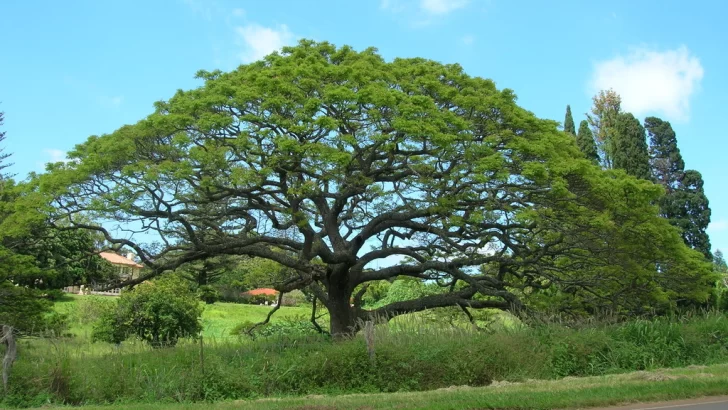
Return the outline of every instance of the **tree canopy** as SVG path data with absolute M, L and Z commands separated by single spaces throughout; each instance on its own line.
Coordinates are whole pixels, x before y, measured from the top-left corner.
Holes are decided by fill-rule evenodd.
M 602 163 L 605 168 L 613 168 L 614 135 L 618 117 L 621 112 L 621 98 L 615 91 L 611 90 L 603 90 L 593 97 L 593 105 L 590 114 L 587 114 L 587 119 L 592 129 L 592 133 L 596 141 Z
M 639 120 L 630 113 L 620 113 L 617 117 L 615 127 L 612 158 L 613 167 L 617 169 L 623 169 L 629 174 L 638 178 L 649 180 L 651 179 L 651 173 L 648 150 L 645 133 L 645 129 L 641 125 Z
M 0 177 L 0 325 L 12 326 L 21 332 L 44 329 L 44 314 L 50 310 L 50 303 L 43 297 L 49 289 L 58 289 L 64 286 L 92 282 L 97 279 L 108 278 L 111 273 L 110 266 L 94 253 L 94 242 L 91 232 L 74 229 L 52 229 L 47 224 L 49 215 L 46 207 L 50 200 L 30 184 L 18 184 L 6 174 Z M 2 154 L 0 158 L 0 170 L 5 169 L 4 161 L 10 154 Z
M 4 179 L 8 178 L 10 176 L 3 171 L 11 165 L 13 164 L 7 162 L 7 160 L 11 155 L 10 153 L 4 152 L 5 148 L 0 145 L 0 182 Z M 6 134 L 6 131 L 0 130 L 0 144 L 4 142 Z M 0 128 L 4 123 L 4 112 L 0 111 Z
M 586 158 L 597 164 L 599 163 L 599 156 L 596 144 L 595 145 L 594 137 L 587 120 L 581 120 L 576 139 L 577 145 Z
M 567 105 L 564 123 L 564 132 L 566 132 L 572 135 L 576 136 L 576 131 L 574 121 L 572 115 L 571 109 L 569 105 Z
M 660 201 L 661 214 L 681 230 L 684 241 L 688 246 L 701 252 L 709 259 L 712 257 L 710 241 L 707 230 L 711 217 L 711 212 L 708 199 L 704 192 L 702 175 L 697 171 L 684 169 L 685 165 L 678 147 L 676 135 L 670 123 L 655 117 L 648 117 L 645 121 L 645 127 L 648 133 L 650 141 L 650 159 L 654 180 L 665 188 L 666 194 Z
M 41 179 L 41 187 L 55 195 L 56 221 L 103 233 L 109 243 L 132 247 L 150 269 L 148 275 L 127 283 L 138 283 L 189 262 L 224 255 L 242 255 L 267 259 L 284 266 L 287 277 L 275 287 L 282 292 L 307 288 L 329 309 L 331 333 L 344 334 L 357 329 L 357 322 L 439 307 L 494 308 L 523 312 L 525 298 L 543 288 L 562 286 L 574 289 L 593 306 L 639 310 L 654 303 L 669 303 L 677 297 L 706 299 L 712 267 L 681 243 L 678 232 L 661 219 L 652 203 L 662 194 L 658 187 L 617 172 L 604 172 L 580 155 L 574 139 L 559 131 L 556 122 L 539 119 L 517 105 L 512 90 L 498 90 L 491 80 L 468 76 L 459 65 L 446 65 L 419 58 L 384 60 L 373 48 L 362 51 L 304 40 L 300 44 L 230 72 L 198 72 L 205 85 L 157 103 L 155 112 L 139 122 L 103 136 L 93 136 L 69 153 L 70 163 L 57 165 Z M 366 310 L 360 304 L 367 284 L 400 275 L 439 284 L 443 292 Z

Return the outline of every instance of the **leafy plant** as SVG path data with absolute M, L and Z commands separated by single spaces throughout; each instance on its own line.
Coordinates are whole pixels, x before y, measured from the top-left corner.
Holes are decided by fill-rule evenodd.
M 114 343 L 118 343 L 133 335 L 155 347 L 174 346 L 180 338 L 198 335 L 201 330 L 200 318 L 202 311 L 196 295 L 190 291 L 188 284 L 183 280 L 174 276 L 167 276 L 151 282 L 143 283 L 133 290 L 123 293 L 114 308 L 103 312 L 99 321 L 95 324 L 92 335 L 93 341 L 104 341 Z
M 220 299 L 220 293 L 213 287 L 209 285 L 204 285 L 199 287 L 197 292 L 201 300 L 207 304 L 212 304 Z

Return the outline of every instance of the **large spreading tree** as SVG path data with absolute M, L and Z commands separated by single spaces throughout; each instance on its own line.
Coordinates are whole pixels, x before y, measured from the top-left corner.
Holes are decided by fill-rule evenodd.
M 687 245 L 703 253 L 708 259 L 712 258 L 710 241 L 707 231 L 711 216 L 711 212 L 708 199 L 704 192 L 702 175 L 698 171 L 692 170 L 685 170 L 685 165 L 678 147 L 676 135 L 670 123 L 656 117 L 647 117 L 644 124 L 650 140 L 650 159 L 654 180 L 665 188 L 665 195 L 660 202 L 661 214 L 675 226 L 680 228 L 684 240 Z
M 712 278 L 710 265 L 683 244 L 676 230 L 659 217 L 653 204 L 661 190 L 648 182 L 599 169 L 581 155 L 573 139 L 558 130 L 556 122 L 542 120 L 516 105 L 513 91 L 497 89 L 492 81 L 468 76 L 459 65 L 445 65 L 419 58 L 384 61 L 373 48 L 362 51 L 304 40 L 300 44 L 230 72 L 199 72 L 205 85 L 191 91 L 178 91 L 170 100 L 157 103 L 155 112 L 145 119 L 106 135 L 93 137 L 70 152 L 71 163 L 57 165 L 40 181 L 44 189 L 55 194 L 56 221 L 103 233 L 110 244 L 132 247 L 149 268 L 147 275 L 126 283 L 135 284 L 190 262 L 223 255 L 243 255 L 271 260 L 283 266 L 285 275 L 274 287 L 283 292 L 307 288 L 328 308 L 331 333 L 341 336 L 357 329 L 360 322 L 439 307 L 492 308 L 524 312 L 526 298 L 544 288 L 563 285 L 594 305 L 631 310 L 680 298 L 706 299 Z M 360 302 L 368 283 L 403 276 L 441 285 L 442 292 L 366 310 Z

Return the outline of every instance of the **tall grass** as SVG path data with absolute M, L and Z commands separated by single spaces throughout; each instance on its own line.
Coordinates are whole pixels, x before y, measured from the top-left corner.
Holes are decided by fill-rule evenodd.
M 241 338 L 206 338 L 200 341 L 186 341 L 174 348 L 153 350 L 142 344 L 131 342 L 116 346 L 69 340 L 50 341 L 46 340 L 24 341 L 20 347 L 22 353 L 13 372 L 10 392 L 0 399 L 5 406 L 40 405 L 47 402 L 75 404 L 123 402 L 183 402 L 293 395 L 417 391 L 457 385 L 481 386 L 496 380 L 517 381 L 620 373 L 630 371 L 728 362 L 728 316 L 712 313 L 706 314 L 604 325 L 596 323 L 571 328 L 558 324 L 533 326 L 513 325 L 482 331 L 438 325 L 413 318 L 398 320 L 397 326 L 377 326 L 373 333 L 375 351 L 374 360 L 370 359 L 364 337 L 359 336 L 345 342 L 334 342 L 321 337 L 275 337 L 252 340 Z

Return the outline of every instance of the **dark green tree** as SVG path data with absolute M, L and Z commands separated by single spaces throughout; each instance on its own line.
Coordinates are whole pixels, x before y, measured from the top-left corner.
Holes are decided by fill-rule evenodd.
M 614 169 L 623 169 L 630 175 L 647 180 L 651 180 L 651 174 L 648 149 L 644 129 L 638 120 L 630 113 L 620 113 L 617 118 L 614 135 L 612 158 L 612 164 Z
M 599 164 L 599 156 L 593 134 L 589 126 L 588 121 L 582 120 L 576 137 L 576 141 L 579 148 L 586 158 L 592 160 L 595 164 Z
M 692 170 L 684 170 L 685 165 L 677 145 L 676 135 L 670 123 L 655 117 L 648 117 L 645 121 L 645 125 L 650 141 L 650 160 L 652 167 L 653 179 L 665 188 L 666 193 L 660 202 L 661 214 L 669 220 L 671 224 L 681 229 L 683 238 L 686 244 L 704 254 L 708 259 L 712 259 L 710 240 L 707 231 L 711 216 L 711 212 L 708 199 L 704 192 L 702 175 L 698 171 Z
M 3 171 L 7 168 L 13 164 L 7 162 L 7 160 L 12 154 L 4 152 L 4 147 L 0 145 L 0 181 L 11 177 Z M 6 137 L 6 131 L 0 130 L 0 144 L 2 144 Z M 4 125 L 4 112 L 0 112 L 0 126 Z
M 715 251 L 713 258 L 713 263 L 716 271 L 724 274 L 728 273 L 728 262 L 727 264 L 722 251 L 719 249 Z
M 204 286 L 216 284 L 225 274 L 236 269 L 242 261 L 240 257 L 234 257 L 226 255 L 214 257 L 188 263 L 178 268 L 180 275 L 184 278 L 198 286 Z
M 564 132 L 566 132 L 572 135 L 576 136 L 576 132 L 575 125 L 572 115 L 571 110 L 569 105 L 567 105 L 565 118 L 563 128 L 564 126 Z
M 669 122 L 660 119 L 656 117 L 649 117 L 645 119 L 645 128 L 647 132 L 649 140 L 649 150 L 653 179 L 664 187 L 668 195 L 678 188 L 683 177 L 685 165 L 679 149 L 677 143 L 676 135 Z
M 663 208 L 671 223 L 681 229 L 684 241 L 690 247 L 703 253 L 708 259 L 712 258 L 710 241 L 707 229 L 711 219 L 711 211 L 708 199 L 704 192 L 702 175 L 698 171 L 692 170 L 686 170 L 679 186 L 672 194 L 663 198 Z
M 44 297 L 50 290 L 59 289 L 65 286 L 87 283 L 109 277 L 114 272 L 109 265 L 95 254 L 94 242 L 87 231 L 54 229 L 48 226 L 48 215 L 43 210 L 43 204 L 49 200 L 25 184 L 17 184 L 11 179 L 6 179 L 0 186 L 0 324 L 10 325 L 22 331 L 43 330 L 44 316 L 51 309 Z
M 517 105 L 513 91 L 497 89 L 493 81 L 467 75 L 460 65 L 446 65 L 420 58 L 385 60 L 373 49 L 361 51 L 306 40 L 230 72 L 200 72 L 204 85 L 194 90 L 177 92 L 169 101 L 159 102 L 150 117 L 101 137 L 91 137 L 69 154 L 73 161 L 58 165 L 41 178 L 41 185 L 55 197 L 56 218 L 85 229 L 102 232 L 109 243 L 132 247 L 149 268 L 148 274 L 127 283 L 139 283 L 193 261 L 224 255 L 258 257 L 283 267 L 281 280 L 274 287 L 282 293 L 308 288 L 328 310 L 331 332 L 340 337 L 357 330 L 362 321 L 390 318 L 440 307 L 493 308 L 525 314 L 523 301 L 534 289 L 563 285 L 581 287 L 594 305 L 608 303 L 613 310 L 631 309 L 680 298 L 707 298 L 705 282 L 713 277 L 711 265 L 681 242 L 678 232 L 657 215 L 653 205 L 662 191 L 652 183 L 605 172 L 581 159 L 572 137 L 558 130 L 556 122 L 541 120 Z M 366 284 L 402 276 L 442 287 L 442 292 L 366 309 L 361 306 Z M 119 221 L 126 227 L 123 238 L 112 228 L 78 220 L 85 214 L 89 220 Z M 145 233 L 130 240 L 129 229 Z M 403 260 L 399 265 L 387 263 L 394 257 Z M 656 263 L 665 268 L 657 276 Z

